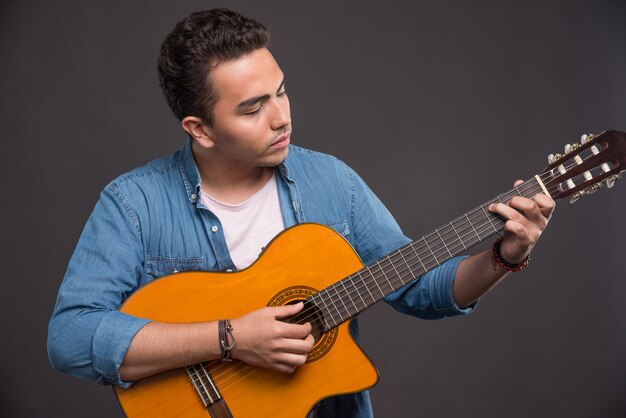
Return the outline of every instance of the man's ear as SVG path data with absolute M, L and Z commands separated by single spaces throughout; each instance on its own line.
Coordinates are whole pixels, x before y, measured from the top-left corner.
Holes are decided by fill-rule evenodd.
M 210 148 L 214 146 L 213 135 L 213 131 L 210 126 L 205 123 L 201 118 L 193 116 L 186 116 L 181 122 L 182 127 L 193 139 L 197 141 L 200 146 L 204 148 Z

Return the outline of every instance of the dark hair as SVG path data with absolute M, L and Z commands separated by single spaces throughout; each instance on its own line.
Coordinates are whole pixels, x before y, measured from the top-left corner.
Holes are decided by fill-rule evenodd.
M 199 117 L 212 125 L 212 110 L 218 98 L 209 78 L 210 69 L 221 62 L 235 59 L 266 46 L 269 40 L 269 31 L 262 23 L 227 9 L 213 9 L 194 13 L 178 23 L 162 44 L 158 61 L 158 70 L 160 85 L 169 106 L 177 118 L 181 120 L 188 116 Z

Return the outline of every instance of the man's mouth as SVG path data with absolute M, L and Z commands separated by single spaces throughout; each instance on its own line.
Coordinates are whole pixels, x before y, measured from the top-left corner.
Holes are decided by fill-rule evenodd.
M 278 137 L 271 145 L 271 147 L 276 148 L 283 148 L 289 145 L 290 141 L 290 136 L 291 132 L 288 132 Z

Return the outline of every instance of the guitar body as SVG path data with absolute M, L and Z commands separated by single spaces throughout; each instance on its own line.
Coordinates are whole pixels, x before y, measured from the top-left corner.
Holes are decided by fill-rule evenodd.
M 344 238 L 328 227 L 316 224 L 301 224 L 286 230 L 274 239 L 255 263 L 247 269 L 235 273 L 195 272 L 178 273 L 158 279 L 141 288 L 128 299 L 120 310 L 131 315 L 166 322 L 196 322 L 235 318 L 266 306 L 278 306 L 303 300 L 363 267 L 362 262 Z M 318 401 L 330 396 L 361 391 L 372 387 L 379 380 L 375 367 L 349 335 L 349 320 L 324 334 L 315 344 L 307 362 L 290 375 L 253 367 L 235 360 L 229 363 L 214 361 L 205 363 L 223 399 L 234 417 L 304 417 Z M 206 417 L 210 415 L 199 394 L 193 386 L 185 368 L 171 371 L 141 380 L 128 389 L 114 388 L 119 401 L 127 417 Z

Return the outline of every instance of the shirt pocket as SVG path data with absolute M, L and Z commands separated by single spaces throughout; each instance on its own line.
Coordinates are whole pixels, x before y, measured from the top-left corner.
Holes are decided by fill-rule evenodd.
M 202 270 L 204 265 L 204 257 L 187 257 L 173 256 L 151 255 L 147 255 L 147 273 L 152 279 L 179 272 Z

